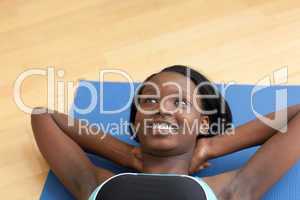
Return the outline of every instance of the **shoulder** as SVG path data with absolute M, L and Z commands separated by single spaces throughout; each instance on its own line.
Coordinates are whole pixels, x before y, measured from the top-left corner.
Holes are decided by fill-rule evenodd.
M 227 187 L 237 174 L 239 170 L 240 169 L 236 170 L 235 170 L 223 173 L 217 175 L 200 178 L 201 179 L 213 190 L 215 194 L 217 194 L 221 193 L 222 190 Z
M 85 183 L 88 187 L 87 191 L 84 193 L 90 198 L 83 198 L 85 199 L 94 200 L 98 192 L 101 187 L 100 186 L 102 185 L 111 178 L 116 175 L 114 173 L 108 170 L 94 166 L 94 171 L 96 179 L 94 182 Z

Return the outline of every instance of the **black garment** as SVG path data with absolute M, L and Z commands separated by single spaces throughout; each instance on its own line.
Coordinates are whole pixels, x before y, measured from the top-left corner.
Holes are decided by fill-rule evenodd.
M 104 184 L 101 188 L 97 195 L 96 200 L 207 200 L 205 193 L 200 184 L 196 181 L 194 179 L 182 176 L 172 176 L 150 175 L 139 175 L 125 174 L 123 175 L 114 177 Z

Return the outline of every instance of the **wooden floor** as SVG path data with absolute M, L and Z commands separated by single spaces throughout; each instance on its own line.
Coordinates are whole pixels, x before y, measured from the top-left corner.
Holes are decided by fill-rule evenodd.
M 77 0 L 69 1 L 47 0 L 43 1 L 33 0 L 1 0 L 0 5 L 0 118 L 0 193 L 1 199 L 19 200 L 38 199 L 48 170 L 46 163 L 35 146 L 30 125 L 30 118 L 15 105 L 13 94 L 14 82 L 23 71 L 33 68 L 45 69 L 51 65 L 57 71 L 64 70 L 64 77 L 55 77 L 61 81 L 72 81 L 76 82 L 80 79 L 99 79 L 99 70 L 113 67 L 125 70 L 137 81 L 143 80 L 147 75 L 168 65 L 179 64 L 190 65 L 200 70 L 217 82 L 235 81 L 239 83 L 255 83 L 266 76 L 272 75 L 273 71 L 288 66 L 289 84 L 300 84 L 300 0 L 229 0 L 225 1 L 181 0 L 121 0 L 117 1 L 105 0 L 93 0 L 87 1 Z M 28 106 L 47 105 L 46 76 L 31 76 L 24 81 L 22 87 L 22 99 Z M 111 75 L 106 79 L 125 81 L 122 76 Z

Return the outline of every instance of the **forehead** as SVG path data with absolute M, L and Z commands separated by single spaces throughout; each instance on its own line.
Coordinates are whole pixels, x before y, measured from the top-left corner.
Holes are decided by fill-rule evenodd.
M 189 78 L 181 74 L 174 72 L 160 72 L 152 77 L 144 83 L 145 85 L 142 91 L 143 92 L 147 91 L 151 91 L 155 89 L 154 87 L 158 87 L 161 90 L 165 90 L 174 91 L 182 90 L 183 92 L 192 93 L 196 87 L 195 83 Z

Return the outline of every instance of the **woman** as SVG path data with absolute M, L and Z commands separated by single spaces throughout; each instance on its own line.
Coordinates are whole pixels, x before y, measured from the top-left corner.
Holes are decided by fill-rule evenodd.
M 221 96 L 212 100 L 198 98 L 197 94 L 204 95 L 216 95 L 217 91 L 210 86 L 196 87 L 203 82 L 208 81 L 204 76 L 197 72 L 184 66 L 172 66 L 148 77 L 138 92 L 138 101 L 132 105 L 131 119 L 136 129 L 137 139 L 141 144 L 140 149 L 126 144 L 108 135 L 100 140 L 104 133 L 89 134 L 87 129 L 79 130 L 78 120 L 73 127 L 67 126 L 68 116 L 57 112 L 40 114 L 36 114 L 40 108 L 34 109 L 32 116 L 32 127 L 39 149 L 53 171 L 69 191 L 73 194 L 76 199 L 95 199 L 101 195 L 101 187 L 114 178 L 114 174 L 108 170 L 97 167 L 91 163 L 84 152 L 84 150 L 90 151 L 110 159 L 118 164 L 136 169 L 145 174 L 170 174 L 187 175 L 208 166 L 207 160 L 255 145 L 263 144 L 254 156 L 240 169 L 209 177 L 199 178 L 199 183 L 206 195 L 206 199 L 233 200 L 251 200 L 260 199 L 263 194 L 300 158 L 300 104 L 287 108 L 288 118 L 288 131 L 282 134 L 258 120 L 254 120 L 233 130 L 222 130 L 225 134 L 220 134 L 214 137 L 205 137 L 213 134 L 214 130 L 209 128 L 211 124 L 222 118 L 221 122 L 227 124 L 231 122 L 231 114 L 226 102 L 223 111 L 220 105 L 224 101 Z M 189 129 L 196 122 L 200 129 Z M 216 112 L 207 114 L 207 111 L 215 110 Z M 275 112 L 266 116 L 272 118 Z M 279 122 L 278 126 L 285 126 Z M 199 112 L 200 107 L 203 112 Z

